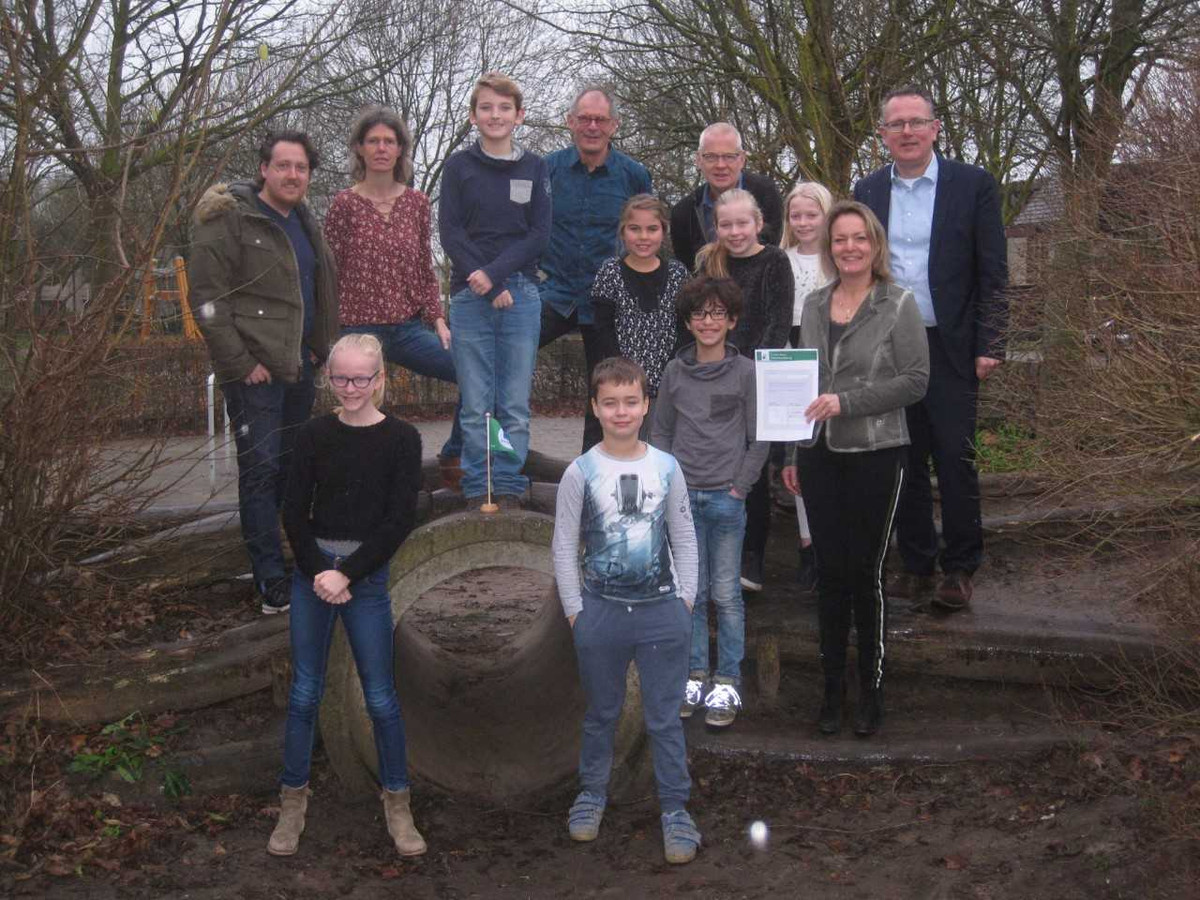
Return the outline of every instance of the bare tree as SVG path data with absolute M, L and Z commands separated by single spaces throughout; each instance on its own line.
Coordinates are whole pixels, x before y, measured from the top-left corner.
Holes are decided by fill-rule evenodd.
M 1112 163 L 1126 118 L 1137 104 L 1151 75 L 1164 64 L 1177 62 L 1193 54 L 1200 31 L 1200 7 L 1192 0 L 1078 0 L 1068 3 L 1050 3 L 1028 0 L 1009 2 L 974 0 L 963 6 L 963 33 L 972 52 L 995 74 L 1006 95 L 1018 99 L 1022 116 L 1010 127 L 1035 128 L 1055 171 L 1063 178 L 1105 179 Z
M 73 176 L 87 199 L 98 285 L 112 275 L 113 267 L 129 264 L 123 240 L 140 223 L 122 212 L 130 184 L 156 167 L 172 165 L 181 149 L 220 143 L 288 110 L 328 100 L 354 87 L 353 72 L 318 84 L 308 83 L 303 94 L 293 89 L 327 55 L 344 41 L 349 30 L 335 3 L 300 3 L 295 0 L 63 0 L 51 3 L 17 0 L 0 11 L 0 25 L 6 34 L 9 77 L 0 88 L 0 129 L 13 140 L 19 134 L 27 161 L 49 159 Z
M 138 365 L 145 352 L 130 346 L 131 296 L 173 227 L 188 217 L 192 196 L 210 181 L 226 149 L 267 119 L 350 90 L 357 84 L 350 73 L 294 90 L 347 35 L 349 24 L 336 17 L 337 4 L 235 0 L 57 0 L 53 3 L 18 0 L 0 5 L 0 43 L 5 48 L 0 93 L 0 154 L 5 188 L 0 201 L 0 494 L 0 626 L 38 614 L 39 579 L 127 523 L 127 514 L 154 498 L 149 482 L 158 445 L 115 463 L 104 447 L 121 412 L 161 374 Z
M 562 14 L 559 25 L 575 36 L 578 54 L 609 75 L 630 107 L 650 104 L 642 118 L 648 127 L 654 115 L 669 115 L 666 135 L 674 135 L 690 149 L 701 127 L 717 117 L 733 120 L 748 135 L 752 162 L 786 184 L 800 178 L 820 181 L 839 191 L 846 191 L 858 167 L 861 150 L 873 131 L 880 92 L 907 78 L 938 51 L 952 6 L 917 0 L 859 0 L 835 5 L 831 0 L 646 0 L 640 3 L 595 6 Z
M 472 131 L 468 118 L 468 99 L 476 79 L 486 71 L 499 70 L 518 80 L 526 90 L 531 123 L 536 122 L 536 110 L 555 94 L 554 64 L 555 36 L 536 17 L 488 0 L 462 0 L 446 6 L 426 0 L 361 0 L 351 8 L 358 24 L 351 35 L 319 67 L 328 79 L 339 73 L 355 73 L 359 83 L 355 91 L 309 111 L 320 123 L 314 130 L 339 148 L 332 158 L 344 158 L 342 146 L 351 119 L 362 105 L 378 103 L 398 111 L 413 131 L 415 186 L 436 200 L 442 169 L 449 156 L 463 145 Z

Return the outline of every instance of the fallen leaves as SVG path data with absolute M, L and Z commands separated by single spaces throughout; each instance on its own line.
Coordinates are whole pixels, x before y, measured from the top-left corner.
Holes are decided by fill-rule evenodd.
M 950 871 L 959 871 L 965 869 L 969 866 L 969 859 L 963 854 L 949 854 L 940 858 L 938 862 L 946 869 Z

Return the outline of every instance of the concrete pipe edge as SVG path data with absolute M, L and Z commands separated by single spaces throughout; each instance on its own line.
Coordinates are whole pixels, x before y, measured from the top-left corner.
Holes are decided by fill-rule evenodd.
M 389 584 L 396 650 L 397 687 L 404 715 L 410 777 L 448 792 L 502 804 L 560 790 L 576 777 L 584 705 L 570 632 L 554 589 L 549 590 L 538 613 L 503 660 L 477 661 L 443 651 L 405 622 L 405 616 L 425 591 L 461 573 L 490 566 L 518 566 L 553 575 L 550 547 L 554 522 L 550 516 L 524 510 L 486 516 L 475 511 L 450 514 L 415 529 L 391 560 Z M 319 723 L 329 761 L 349 795 L 364 797 L 378 793 L 378 766 L 371 724 L 348 642 L 339 620 L 332 644 Z M 644 788 L 647 748 L 636 668 L 629 667 L 625 704 L 617 726 L 611 794 L 619 797 Z

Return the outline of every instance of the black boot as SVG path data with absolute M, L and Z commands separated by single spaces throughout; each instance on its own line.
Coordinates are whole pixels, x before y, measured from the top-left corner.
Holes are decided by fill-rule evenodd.
M 797 580 L 800 592 L 814 592 L 817 587 L 817 565 L 813 545 L 799 547 L 798 574 Z
M 865 737 L 875 734 L 881 725 L 884 711 L 882 688 L 873 688 L 861 686 L 854 722 L 854 733 L 860 737 Z
M 824 681 L 824 694 L 819 713 L 817 725 L 819 732 L 826 735 L 837 734 L 841 729 L 845 690 L 843 676 L 826 674 Z

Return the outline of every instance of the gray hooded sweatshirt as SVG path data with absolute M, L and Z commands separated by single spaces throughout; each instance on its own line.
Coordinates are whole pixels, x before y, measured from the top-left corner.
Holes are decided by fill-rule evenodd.
M 689 490 L 734 490 L 745 499 L 758 478 L 766 461 L 770 444 L 756 440 L 756 395 L 754 362 L 740 355 L 734 344 L 726 343 L 724 360 L 710 363 L 697 363 L 696 344 L 683 347 L 666 368 L 655 403 L 650 444 L 675 456 L 683 471 Z

